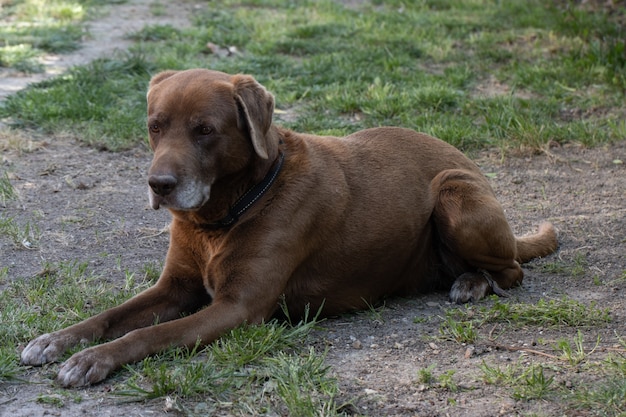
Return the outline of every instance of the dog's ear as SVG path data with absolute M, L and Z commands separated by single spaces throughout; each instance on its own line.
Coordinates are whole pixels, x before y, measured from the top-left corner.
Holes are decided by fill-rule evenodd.
M 268 159 L 268 152 L 267 133 L 271 125 L 274 108 L 274 98 L 270 93 L 251 76 L 243 75 L 234 75 L 231 80 L 234 87 L 235 99 L 239 109 L 239 116 L 238 121 L 240 128 L 248 130 L 253 146 L 257 155 L 264 159 Z
M 153 87 L 155 85 L 177 73 L 179 71 L 170 70 L 166 70 L 168 71 L 164 71 L 157 74 L 152 77 L 149 84 L 149 88 Z
M 179 71 L 169 70 L 168 71 L 164 71 L 159 73 L 155 75 L 151 78 L 146 96 L 149 97 L 149 95 L 153 87 L 158 84 L 162 81 L 172 76 L 178 72 Z

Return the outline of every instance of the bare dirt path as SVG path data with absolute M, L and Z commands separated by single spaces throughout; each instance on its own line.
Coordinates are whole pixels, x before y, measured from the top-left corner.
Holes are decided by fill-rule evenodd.
M 173 5 L 165 6 L 166 13 L 155 15 L 150 8 L 156 5 L 163 8 L 163 3 L 155 0 L 130 0 L 125 3 L 116 5 L 104 6 L 96 9 L 97 19 L 88 22 L 81 48 L 71 54 L 50 54 L 43 56 L 41 62 L 44 66 L 44 71 L 36 74 L 26 74 L 0 68 L 0 101 L 10 94 L 25 88 L 30 83 L 41 81 L 60 74 L 74 66 L 83 65 L 97 58 L 109 56 L 117 51 L 125 51 L 131 44 L 128 35 L 139 30 L 148 25 L 169 24 L 175 27 L 185 27 L 190 25 L 189 16 L 196 7 L 202 7 L 199 2 L 185 1 L 180 1 Z

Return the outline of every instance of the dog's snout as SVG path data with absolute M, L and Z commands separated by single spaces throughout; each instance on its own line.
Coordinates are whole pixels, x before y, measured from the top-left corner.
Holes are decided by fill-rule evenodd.
M 175 176 L 169 175 L 151 175 L 148 179 L 149 185 L 155 194 L 163 197 L 168 195 L 172 192 L 178 182 Z

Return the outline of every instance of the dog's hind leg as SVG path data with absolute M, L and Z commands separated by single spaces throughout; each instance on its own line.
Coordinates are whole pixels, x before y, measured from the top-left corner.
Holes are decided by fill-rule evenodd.
M 522 283 L 523 272 L 518 262 L 518 241 L 514 235 L 505 217 L 504 212 L 487 181 L 480 173 L 458 169 L 441 171 L 431 182 L 431 190 L 435 204 L 433 213 L 433 217 L 440 240 L 442 267 L 456 278 L 450 292 L 451 301 L 460 303 L 477 300 L 491 293 L 506 296 L 505 290 Z M 543 240 L 530 238 L 542 248 L 541 254 L 551 253 L 553 249 L 544 247 L 549 238 Z

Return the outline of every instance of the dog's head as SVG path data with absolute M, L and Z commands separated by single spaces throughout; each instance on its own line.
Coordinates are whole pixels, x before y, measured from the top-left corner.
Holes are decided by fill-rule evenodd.
M 168 71 L 157 74 L 152 78 L 147 95 L 148 111 L 148 130 L 154 157 L 148 174 L 150 203 L 155 210 L 161 207 L 184 211 L 196 210 L 204 206 L 209 200 L 212 188 L 216 181 L 241 171 L 257 160 L 274 159 L 277 153 L 276 144 L 268 137 L 274 106 L 273 96 L 250 76 L 242 75 L 230 75 L 219 72 L 199 69 L 184 71 Z

